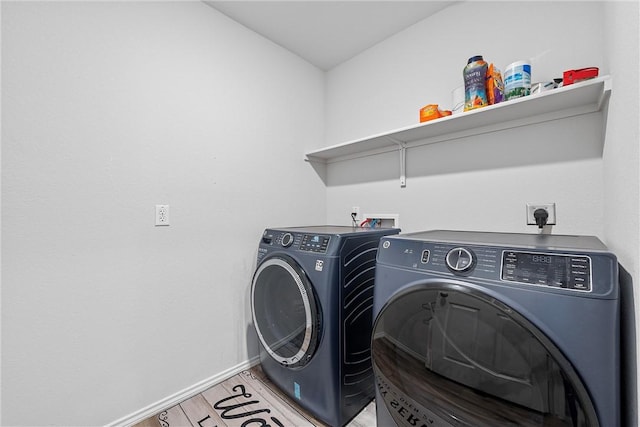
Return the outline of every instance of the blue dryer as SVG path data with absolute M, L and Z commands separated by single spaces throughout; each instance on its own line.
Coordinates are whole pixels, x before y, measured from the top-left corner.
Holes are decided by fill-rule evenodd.
M 260 360 L 264 373 L 285 393 L 316 417 L 331 426 L 342 427 L 373 399 L 375 389 L 371 364 L 371 342 L 373 295 L 376 255 L 380 238 L 386 235 L 397 234 L 400 230 L 333 226 L 315 226 L 265 230 L 258 249 L 257 266 L 253 277 L 251 293 L 251 305 L 254 324 L 260 343 Z
M 377 262 L 374 307 L 375 324 L 372 339 L 372 361 L 377 386 L 376 403 L 378 426 L 594 426 L 611 427 L 620 425 L 620 378 L 618 265 L 615 258 L 596 237 L 440 231 L 431 231 L 381 238 Z

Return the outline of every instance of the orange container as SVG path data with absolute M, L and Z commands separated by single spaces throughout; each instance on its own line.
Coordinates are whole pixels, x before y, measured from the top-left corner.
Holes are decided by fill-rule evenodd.
M 420 109 L 420 123 L 424 122 L 442 117 L 442 116 L 438 108 L 438 104 L 430 104 Z
M 435 119 L 451 115 L 453 113 L 449 110 L 441 110 L 438 108 L 438 104 L 430 104 L 420 109 L 420 123 Z

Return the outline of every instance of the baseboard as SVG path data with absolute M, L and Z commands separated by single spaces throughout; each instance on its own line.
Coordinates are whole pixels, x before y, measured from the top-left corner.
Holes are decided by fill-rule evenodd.
M 116 427 L 131 426 L 148 418 L 154 415 L 204 391 L 216 384 L 221 382 L 233 376 L 258 364 L 260 358 L 256 356 L 248 360 L 204 380 L 190 386 L 178 392 L 148 406 L 110 423 L 104 427 Z

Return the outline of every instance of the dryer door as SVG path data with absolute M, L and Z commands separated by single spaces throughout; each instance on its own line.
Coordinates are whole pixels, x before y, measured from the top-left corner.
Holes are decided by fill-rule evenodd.
M 514 310 L 480 291 L 455 284 L 443 283 L 417 285 L 391 299 L 380 312 L 375 323 L 372 344 L 373 366 L 379 393 L 390 415 L 398 426 L 484 426 L 491 427 L 508 425 L 529 426 L 599 426 L 594 407 L 584 386 L 573 368 L 556 346 L 534 325 Z
M 285 366 L 292 367 L 301 367 L 311 359 L 317 347 L 320 336 L 320 329 L 322 325 L 321 312 L 314 293 L 313 287 L 303 269 L 291 258 L 285 255 L 267 257 L 259 266 L 254 275 L 252 285 L 252 315 L 257 334 L 263 347 L 273 359 Z

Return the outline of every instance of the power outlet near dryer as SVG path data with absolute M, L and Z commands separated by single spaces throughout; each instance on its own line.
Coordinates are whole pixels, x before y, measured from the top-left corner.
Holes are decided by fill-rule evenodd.
M 527 225 L 537 225 L 536 217 L 535 216 L 535 212 L 540 209 L 545 210 L 548 216 L 545 225 L 556 225 L 556 207 L 555 203 L 526 203 L 527 219 Z

